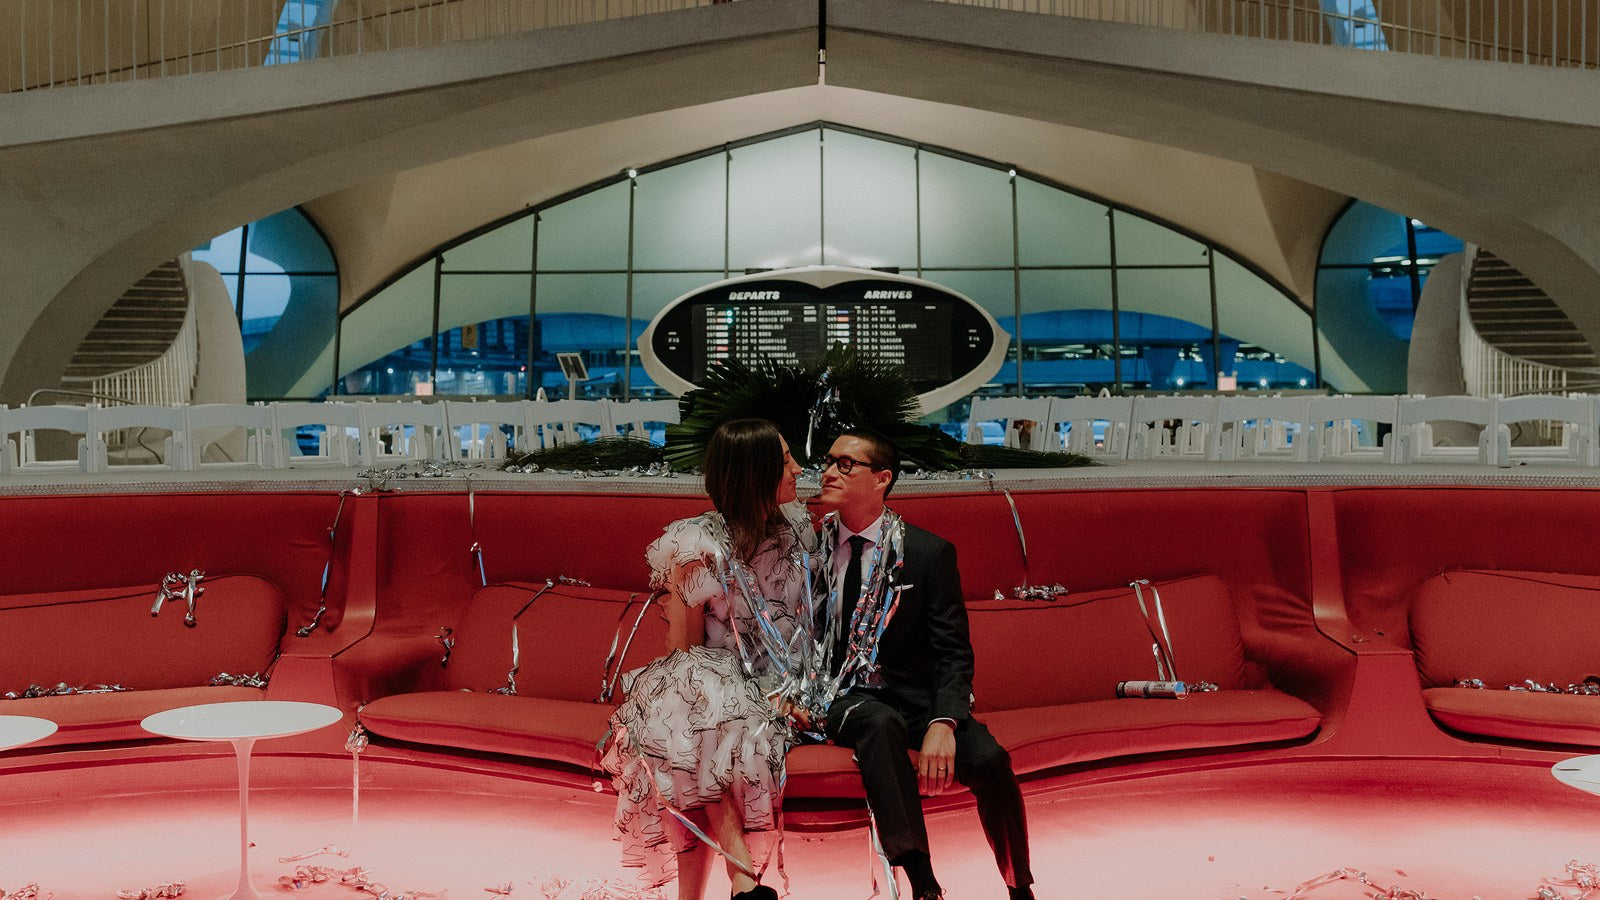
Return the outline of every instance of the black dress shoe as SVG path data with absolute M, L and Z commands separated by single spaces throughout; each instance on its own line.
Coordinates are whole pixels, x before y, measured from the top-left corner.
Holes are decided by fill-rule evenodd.
M 779 896 L 773 888 L 765 885 L 758 885 L 752 889 L 733 894 L 730 900 L 779 900 Z

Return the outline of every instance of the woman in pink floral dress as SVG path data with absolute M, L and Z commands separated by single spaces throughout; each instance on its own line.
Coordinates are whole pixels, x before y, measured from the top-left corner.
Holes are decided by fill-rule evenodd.
M 619 792 L 616 821 L 625 865 L 645 868 L 648 883 L 659 886 L 677 875 L 679 900 L 702 900 L 710 869 L 710 851 L 667 807 L 682 814 L 722 848 L 736 900 L 776 900 L 774 889 L 757 883 L 762 868 L 746 837 L 774 830 L 784 771 L 784 755 L 795 733 L 786 713 L 810 651 L 807 558 L 814 541 L 811 522 L 795 494 L 798 469 L 775 425 L 759 418 L 726 422 L 715 432 L 705 455 L 706 486 L 716 510 L 671 523 L 646 552 L 669 624 L 668 655 L 638 671 L 615 715 L 604 762 Z

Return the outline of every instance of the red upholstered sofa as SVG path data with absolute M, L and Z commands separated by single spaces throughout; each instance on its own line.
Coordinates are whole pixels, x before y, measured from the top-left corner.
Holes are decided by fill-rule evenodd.
M 169 600 L 159 616 L 150 615 L 156 585 L 0 597 L 0 694 L 23 694 L 34 685 L 50 690 L 61 684 L 74 688 L 116 685 L 126 690 L 0 700 L 0 714 L 30 715 L 54 720 L 61 728 L 42 745 L 148 739 L 138 723 L 150 713 L 191 704 L 258 699 L 265 692 L 259 687 L 209 684 L 217 675 L 255 675 L 268 673 L 285 631 L 285 597 L 274 584 L 253 575 L 234 575 L 203 580 L 193 628 L 184 625 L 184 603 Z
M 1410 609 L 1410 630 L 1427 709 L 1439 723 L 1462 735 L 1593 747 L 1600 746 L 1600 696 L 1506 690 L 1507 686 L 1523 686 L 1528 680 L 1558 688 L 1600 681 L 1600 648 L 1593 623 L 1600 614 L 1600 576 L 1528 572 L 1452 570 L 1425 580 L 1414 593 Z M 1457 686 L 1462 680 L 1481 681 L 1482 688 Z
M 647 595 L 580 586 L 525 584 L 490 585 L 476 592 L 451 630 L 448 658 L 441 642 L 412 644 L 406 675 L 390 683 L 397 692 L 374 700 L 360 708 L 358 719 L 372 734 L 404 742 L 526 757 L 583 770 L 594 763 L 597 743 L 607 730 L 606 720 L 623 692 L 616 683 L 620 673 L 641 666 L 663 653 L 666 628 L 657 606 L 646 607 Z M 518 637 L 513 657 L 512 630 Z
M 277 697 L 331 701 L 333 692 L 318 690 L 316 673 L 363 623 L 345 615 L 354 510 L 344 510 L 337 547 L 330 543 L 329 530 L 341 508 L 338 492 L 116 494 L 99 496 L 24 495 L 0 497 L 0 661 L 0 694 L 21 694 L 31 687 L 121 685 L 126 691 L 0 700 L 0 714 L 41 716 L 59 723 L 58 733 L 26 750 L 152 739 L 138 724 L 149 713 L 194 703 Z M 184 625 L 185 603 L 169 599 L 155 618 L 150 610 L 165 574 L 204 571 L 193 629 Z M 223 673 L 234 676 L 264 674 L 273 680 L 270 688 L 207 684 Z M 329 606 L 307 638 L 296 632 L 312 621 L 322 601 L 325 571 Z
M 977 706 L 1026 777 L 1077 764 L 1150 754 L 1252 747 L 1304 740 L 1320 726 L 1321 711 L 1273 685 L 1275 673 L 1298 685 L 1298 662 L 1337 649 L 1315 631 L 1307 595 L 1304 494 L 1296 490 L 1017 493 L 1033 556 L 1024 567 L 1009 505 L 1000 494 L 907 495 L 895 504 L 908 518 L 956 541 L 977 651 Z M 589 769 L 611 707 L 600 701 L 601 674 L 613 646 L 641 622 L 620 671 L 632 669 L 663 653 L 664 626 L 654 611 L 638 618 L 646 578 L 642 550 L 670 520 L 704 509 L 705 498 L 591 494 L 551 495 L 479 492 L 473 514 L 461 496 L 380 496 L 378 570 L 384 609 L 374 634 L 335 660 L 346 696 L 365 703 L 360 715 L 379 748 L 423 745 L 485 757 L 530 759 L 556 770 Z M 1083 585 L 1119 584 L 1140 576 L 1159 579 L 1182 676 L 1214 682 L 1224 690 L 1179 701 L 1114 699 L 1115 682 L 1155 677 L 1150 640 L 1129 587 L 1082 592 Z M 847 750 L 809 745 L 791 754 L 789 798 L 859 805 L 860 783 Z M 505 686 L 511 663 L 510 619 L 547 579 L 561 574 L 594 582 L 591 589 L 563 585 L 534 601 L 518 621 L 521 658 L 516 697 L 486 693 Z M 1062 602 L 988 600 L 1029 579 L 1068 582 L 1075 590 Z M 1186 536 L 1181 546 L 1129 539 L 1152 521 L 1165 522 Z M 489 577 L 516 580 L 483 588 L 469 552 L 474 526 Z M 436 634 L 450 626 L 456 642 L 448 668 Z M 1227 577 L 1203 574 L 1220 560 L 1226 560 Z M 1233 521 L 1232 532 L 1212 527 L 1220 519 Z
M 1316 731 L 1322 715 L 1306 702 L 1272 688 L 1261 665 L 1246 658 L 1235 605 L 1225 584 L 1215 575 L 1201 575 L 1158 584 L 1179 676 L 1191 681 L 1216 683 L 1220 690 L 1177 699 L 1118 699 L 1114 687 L 1121 681 L 1156 678 L 1151 636 L 1130 587 L 1073 594 L 1053 602 L 984 600 L 968 604 L 976 659 L 975 712 L 1011 754 L 1015 770 L 1023 779 L 1071 764 L 1170 751 L 1221 748 L 1302 739 Z M 860 795 L 859 779 L 848 751 L 832 746 L 802 746 L 791 752 L 788 797 L 855 797 Z M 1154 591 L 1144 588 L 1147 605 L 1154 602 Z

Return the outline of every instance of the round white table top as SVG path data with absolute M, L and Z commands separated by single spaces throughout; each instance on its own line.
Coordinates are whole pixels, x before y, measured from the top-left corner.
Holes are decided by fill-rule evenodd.
M 211 741 L 281 737 L 304 733 L 331 725 L 342 718 L 341 711 L 331 706 L 307 702 L 261 700 L 226 702 L 182 707 L 153 714 L 142 720 L 141 725 L 145 730 L 161 736 L 186 740 Z
M 1600 755 L 1589 755 L 1564 760 L 1555 764 L 1552 768 L 1552 773 L 1557 780 L 1567 785 L 1589 793 L 1600 794 Z
M 35 717 L 15 715 L 0 715 L 0 751 L 26 745 L 48 737 L 56 732 L 58 727 L 54 721 Z

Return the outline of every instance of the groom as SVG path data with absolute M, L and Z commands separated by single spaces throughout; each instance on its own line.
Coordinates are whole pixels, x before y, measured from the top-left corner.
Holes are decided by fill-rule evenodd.
M 876 670 L 859 668 L 860 659 L 846 661 L 846 679 L 827 713 L 826 736 L 839 746 L 853 748 L 886 857 L 905 871 L 917 900 L 943 897 L 929 857 L 927 832 L 919 797 L 948 791 L 953 780 L 973 790 L 981 823 L 1013 900 L 1032 900 L 1025 810 L 1008 755 L 983 724 L 970 717 L 973 655 L 953 544 L 931 533 L 904 523 L 903 538 L 896 547 L 897 517 L 883 504 L 898 475 L 898 451 L 878 434 L 853 428 L 834 441 L 824 462 L 819 503 L 834 518 L 825 524 L 822 568 L 830 593 L 839 593 L 840 621 L 827 633 L 839 635 L 832 651 L 835 663 L 848 654 L 850 617 L 858 601 L 870 610 L 874 588 L 879 598 L 899 587 L 899 601 L 877 643 Z M 870 634 L 856 645 L 870 652 Z M 909 758 L 909 749 L 921 750 L 915 766 Z M 903 566 L 894 567 L 897 551 Z

